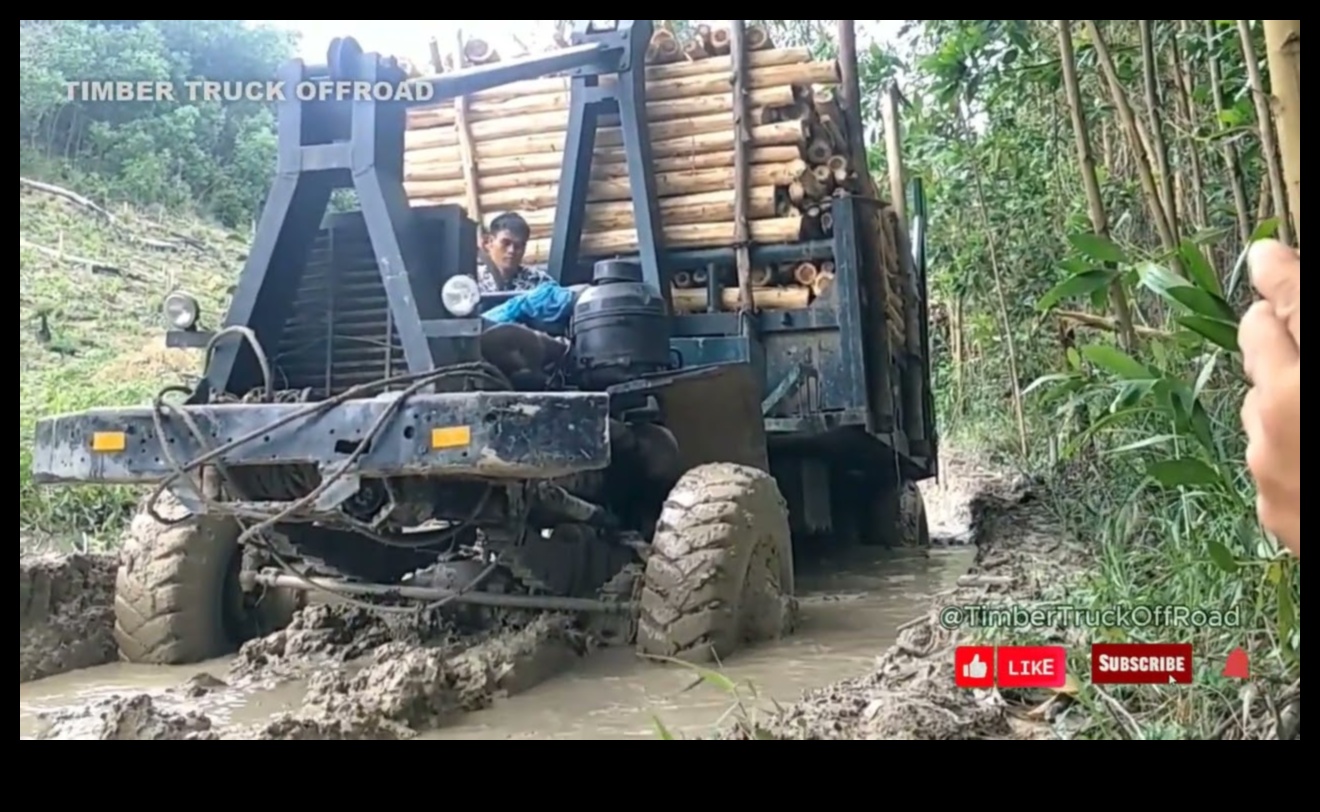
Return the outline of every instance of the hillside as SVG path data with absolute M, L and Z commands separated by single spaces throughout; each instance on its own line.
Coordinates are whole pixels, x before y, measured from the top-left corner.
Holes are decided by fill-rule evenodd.
M 194 220 L 158 220 L 127 208 L 105 211 L 53 193 L 20 186 L 20 535 L 26 537 L 94 537 L 113 528 L 131 506 L 134 494 L 124 488 L 34 488 L 30 476 L 30 437 L 35 420 L 42 415 L 95 406 L 139 404 L 148 400 L 162 386 L 187 380 L 200 368 L 200 352 L 164 348 L 161 308 L 166 294 L 175 289 L 187 290 L 201 301 L 203 320 L 213 322 L 222 311 L 246 250 L 246 238 Z

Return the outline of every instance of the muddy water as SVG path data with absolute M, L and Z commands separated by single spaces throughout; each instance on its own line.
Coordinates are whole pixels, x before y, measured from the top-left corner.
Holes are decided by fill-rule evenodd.
M 759 698 L 744 703 L 745 707 L 795 701 L 801 691 L 864 672 L 895 639 L 898 627 L 924 610 L 929 594 L 949 587 L 970 565 L 972 549 L 934 549 L 931 554 L 858 552 L 845 560 L 821 561 L 798 573 L 802 615 L 797 633 L 782 642 L 750 649 L 724 664 L 723 673 L 732 680 L 754 684 Z M 570 672 L 422 738 L 439 739 L 616 739 L 655 738 L 657 718 L 675 735 L 707 734 L 734 703 L 729 696 L 711 685 L 698 683 L 691 671 L 639 661 L 629 650 L 608 650 L 594 654 Z M 202 673 L 223 678 L 229 661 L 220 660 L 198 666 L 166 668 L 113 664 L 20 685 L 20 738 L 32 738 L 39 730 L 43 713 L 87 706 L 112 695 L 151 694 L 161 708 L 201 711 L 220 725 L 257 723 L 298 706 L 304 692 L 300 683 L 208 691 Z

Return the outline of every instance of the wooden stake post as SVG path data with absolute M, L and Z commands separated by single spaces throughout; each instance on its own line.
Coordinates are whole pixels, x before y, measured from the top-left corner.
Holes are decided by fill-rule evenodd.
M 730 27 L 731 38 L 730 49 L 732 65 L 734 136 L 734 193 L 735 246 L 740 312 L 755 312 L 755 305 L 751 281 L 750 248 L 751 235 L 748 220 L 749 152 L 751 145 L 751 135 L 748 123 L 748 94 L 747 47 L 745 21 L 732 19 Z

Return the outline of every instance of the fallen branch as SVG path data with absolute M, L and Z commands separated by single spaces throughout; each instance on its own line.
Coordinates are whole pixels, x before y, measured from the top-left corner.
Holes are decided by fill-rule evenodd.
M 1059 319 L 1073 323 L 1079 326 L 1119 333 L 1121 329 L 1115 320 L 1087 313 L 1075 311 L 1057 310 L 1053 313 Z M 1169 339 L 1175 337 L 1170 332 L 1138 325 L 1133 328 L 1135 333 L 1140 336 L 1151 338 Z
M 65 199 L 102 217 L 108 221 L 113 223 L 117 220 L 109 211 L 80 194 L 59 186 L 26 178 L 19 177 L 20 187 L 27 188 L 31 190 L 45 193 Z
M 62 198 L 101 217 L 111 224 L 118 226 L 118 220 L 111 212 L 82 195 L 60 186 L 26 178 L 20 176 L 20 187 Z M 121 228 L 119 232 L 129 239 L 148 247 L 163 250 L 179 250 L 182 246 L 176 243 L 139 236 L 125 231 Z
M 59 261 L 83 266 L 91 272 L 96 274 L 122 277 L 144 282 L 148 281 L 145 277 L 124 270 L 112 265 L 100 261 L 61 252 L 55 249 L 29 242 L 20 237 L 20 249 L 30 250 Z

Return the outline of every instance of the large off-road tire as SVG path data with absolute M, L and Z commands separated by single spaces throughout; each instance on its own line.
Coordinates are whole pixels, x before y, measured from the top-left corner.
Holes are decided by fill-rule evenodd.
M 931 544 L 928 520 L 921 491 L 915 482 L 906 482 L 888 489 L 878 497 L 873 509 L 871 525 L 862 535 L 863 542 L 869 546 L 879 546 L 895 548 L 929 548 Z
M 917 484 L 913 482 L 906 482 L 900 491 L 899 498 L 899 512 L 900 546 L 925 549 L 931 547 L 931 540 L 928 519 L 924 503 L 924 498 Z
M 718 463 L 698 466 L 684 475 L 669 494 L 657 525 L 645 571 L 637 636 L 638 651 L 645 655 L 670 657 L 692 663 L 707 662 L 730 655 L 745 644 L 778 638 L 792 630 L 794 579 L 787 506 L 774 479 L 758 469 L 736 464 Z
M 115 638 L 122 660 L 147 664 L 191 664 L 230 653 L 249 639 L 276 631 L 288 624 L 299 605 L 299 595 L 286 590 L 267 590 L 255 598 L 242 594 L 237 577 L 241 555 L 237 541 L 240 530 L 233 518 L 208 514 L 191 516 L 178 525 L 167 525 L 157 521 L 143 505 L 134 518 L 127 533 L 115 584 Z M 156 514 L 171 520 L 188 514 L 186 509 L 168 493 L 156 501 Z

